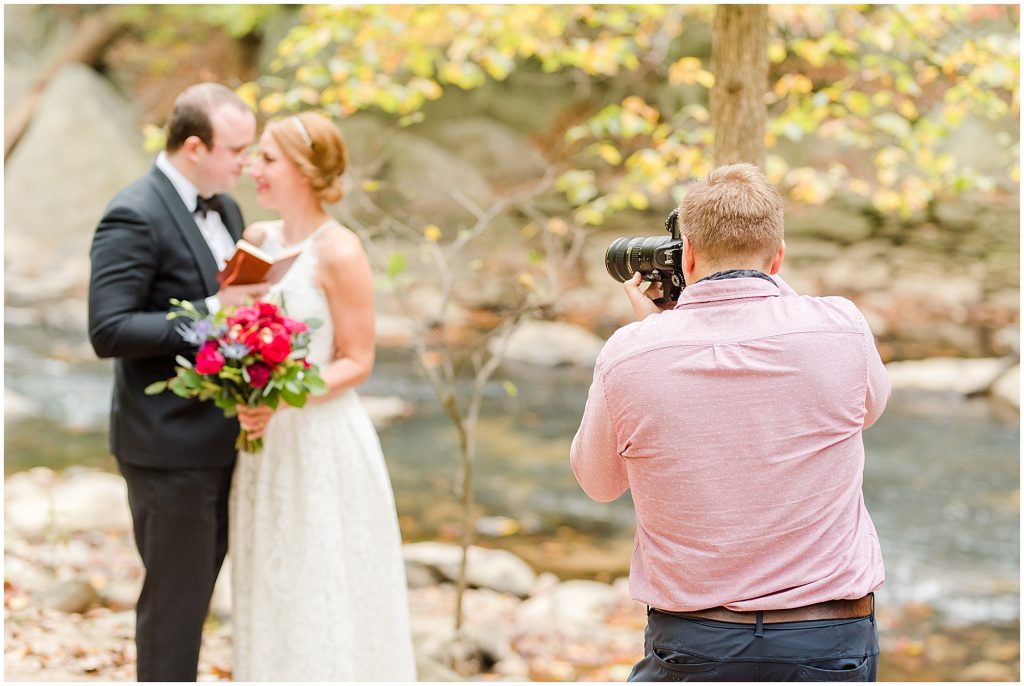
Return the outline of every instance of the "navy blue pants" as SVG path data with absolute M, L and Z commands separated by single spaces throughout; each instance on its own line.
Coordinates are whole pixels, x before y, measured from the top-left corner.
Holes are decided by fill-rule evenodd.
M 858 619 L 822 620 L 753 625 L 681 617 L 649 609 L 645 641 L 645 657 L 636 664 L 629 677 L 632 681 L 875 681 L 879 647 L 874 615 Z

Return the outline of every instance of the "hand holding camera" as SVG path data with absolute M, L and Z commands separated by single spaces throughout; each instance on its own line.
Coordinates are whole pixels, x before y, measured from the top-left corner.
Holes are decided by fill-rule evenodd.
M 665 225 L 670 237 L 661 236 L 627 237 L 616 239 L 607 249 L 605 259 L 607 272 L 614 278 L 623 283 L 627 295 L 639 320 L 673 307 L 685 285 L 682 267 L 682 239 L 678 223 L 678 209 L 674 209 L 666 220 Z M 651 282 L 646 291 L 640 291 L 639 286 L 642 281 Z

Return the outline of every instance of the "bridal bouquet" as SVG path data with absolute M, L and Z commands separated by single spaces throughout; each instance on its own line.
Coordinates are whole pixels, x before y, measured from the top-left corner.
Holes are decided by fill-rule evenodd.
M 277 305 L 265 302 L 234 308 L 228 308 L 211 315 L 203 315 L 188 301 L 172 300 L 171 304 L 181 309 L 168 313 L 168 319 L 187 318 L 191 323 L 179 325 L 176 330 L 188 342 L 198 348 L 194 364 L 182 355 L 177 356 L 176 375 L 170 379 L 153 383 L 144 390 L 148 396 L 169 390 L 181 397 L 213 401 L 229 417 L 236 416 L 238 404 L 256 407 L 264 404 L 276 409 L 281 401 L 295 407 L 304 407 L 309 395 L 320 395 L 327 389 L 317 367 L 306 360 L 311 331 L 321 325 L 319 321 L 302 322 L 286 317 Z M 263 446 L 262 437 L 251 441 L 243 428 L 235 446 L 250 453 L 259 453 Z

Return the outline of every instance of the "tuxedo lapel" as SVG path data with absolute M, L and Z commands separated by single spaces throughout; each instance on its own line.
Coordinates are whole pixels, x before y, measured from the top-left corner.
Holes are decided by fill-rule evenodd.
M 229 196 L 222 194 L 220 196 L 224 209 L 221 218 L 232 239 L 236 242 L 241 238 L 244 228 L 240 212 L 235 209 L 235 205 Z
M 211 294 L 215 293 L 220 289 L 215 278 L 218 271 L 217 263 L 193 216 L 185 205 L 171 182 L 158 168 L 154 167 L 151 172 L 153 184 L 173 223 L 182 236 L 191 253 L 204 284 L 206 291 Z

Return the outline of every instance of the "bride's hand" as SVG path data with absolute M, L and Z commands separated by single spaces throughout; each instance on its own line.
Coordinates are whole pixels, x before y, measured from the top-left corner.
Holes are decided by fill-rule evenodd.
M 239 404 L 237 407 L 238 418 L 242 429 L 246 431 L 250 440 L 254 440 L 260 438 L 263 434 L 267 425 L 275 410 L 269 406 L 263 405 L 254 408 Z

